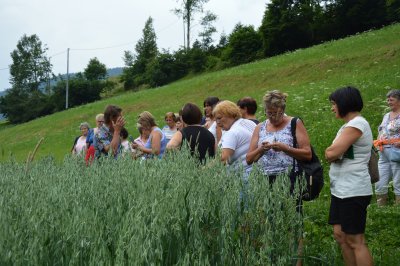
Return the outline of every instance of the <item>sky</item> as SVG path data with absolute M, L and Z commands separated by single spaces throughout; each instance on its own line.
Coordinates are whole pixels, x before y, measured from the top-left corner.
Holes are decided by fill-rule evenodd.
M 176 51 L 183 43 L 183 26 L 182 19 L 177 17 L 171 10 L 180 7 L 181 0 L 67 0 L 0 0 L 0 36 L 2 36 L 0 43 L 0 91 L 10 87 L 9 78 L 9 67 L 12 63 L 10 53 L 15 49 L 18 42 L 24 34 L 28 35 L 37 34 L 43 45 L 48 48 L 47 55 L 50 59 L 53 66 L 53 74 L 67 73 L 67 48 L 70 48 L 69 61 L 69 73 L 83 72 L 90 59 L 96 57 L 109 68 L 124 66 L 123 58 L 124 50 L 134 52 L 135 43 L 143 36 L 142 32 L 145 22 L 150 15 L 153 19 L 153 25 L 156 33 L 158 48 Z M 267 2 L 267 0 L 210 0 L 204 6 L 204 10 L 209 10 L 218 16 L 216 23 L 217 32 L 214 36 L 214 40 L 218 42 L 221 32 L 231 33 L 235 25 L 240 22 L 245 25 L 253 25 L 256 29 L 260 26 Z M 197 32 L 202 29 L 198 22 L 201 15 L 196 15 L 192 30 L 192 36 L 197 38 Z M 191 38 L 192 44 L 195 38 Z

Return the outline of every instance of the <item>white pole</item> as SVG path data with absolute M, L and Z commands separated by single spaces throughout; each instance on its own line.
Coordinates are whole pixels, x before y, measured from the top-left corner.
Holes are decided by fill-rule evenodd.
M 66 104 L 65 108 L 68 109 L 68 101 L 69 85 L 69 52 L 70 48 L 68 48 L 67 51 L 67 72 L 66 87 Z
M 186 49 L 186 40 L 185 25 L 185 21 L 183 17 L 183 16 L 182 14 L 183 22 L 183 34 L 184 44 L 183 47 L 185 51 Z

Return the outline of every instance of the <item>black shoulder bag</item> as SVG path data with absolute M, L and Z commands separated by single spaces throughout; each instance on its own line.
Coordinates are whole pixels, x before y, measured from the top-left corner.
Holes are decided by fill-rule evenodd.
M 321 191 L 324 184 L 323 173 L 323 169 L 319 159 L 315 152 L 313 147 L 311 145 L 312 157 L 310 161 L 298 161 L 293 158 L 293 167 L 292 171 L 294 179 L 292 180 L 296 181 L 296 178 L 304 177 L 306 180 L 306 187 L 301 189 L 302 193 L 302 199 L 305 201 L 310 201 L 316 199 L 319 195 Z M 296 127 L 298 117 L 294 117 L 291 121 L 291 131 L 293 139 L 293 147 L 297 148 Z M 298 168 L 296 172 L 296 170 L 296 163 Z

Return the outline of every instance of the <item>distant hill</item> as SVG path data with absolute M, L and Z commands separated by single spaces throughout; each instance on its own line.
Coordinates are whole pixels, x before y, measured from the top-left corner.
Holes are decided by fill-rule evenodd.
M 115 68 L 107 69 L 107 75 L 108 77 L 112 77 L 121 75 L 123 71 L 123 67 L 117 67 Z
M 117 68 L 113 68 L 107 69 L 107 77 L 112 77 L 121 75 L 123 71 L 123 67 L 115 67 Z M 74 77 L 77 73 L 71 73 L 69 74 L 70 78 Z M 65 79 L 66 79 L 66 74 L 61 75 L 62 78 Z
M 113 68 L 107 69 L 107 77 L 113 77 L 121 75 L 123 71 L 123 67 L 117 67 Z M 50 81 L 51 85 L 51 86 L 55 86 L 57 82 L 57 80 L 53 79 Z M 70 72 L 69 77 L 72 78 L 78 73 L 71 73 Z M 66 79 L 67 74 L 62 74 L 61 77 L 62 79 Z

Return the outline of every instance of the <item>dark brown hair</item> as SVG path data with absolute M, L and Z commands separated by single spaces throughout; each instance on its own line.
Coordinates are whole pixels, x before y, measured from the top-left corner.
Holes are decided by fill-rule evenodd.
M 119 107 L 114 105 L 109 105 L 105 108 L 104 115 L 104 120 L 106 125 L 110 125 L 112 120 L 114 120 L 120 116 L 122 111 L 123 110 Z
M 238 107 L 242 109 L 247 108 L 247 113 L 251 115 L 253 115 L 256 113 L 257 109 L 257 105 L 256 100 L 251 97 L 245 97 L 241 99 L 237 102 Z
M 188 125 L 200 124 L 201 122 L 202 117 L 202 113 L 199 107 L 196 105 L 192 103 L 186 103 L 182 109 L 182 113 L 181 116 L 184 123 Z

